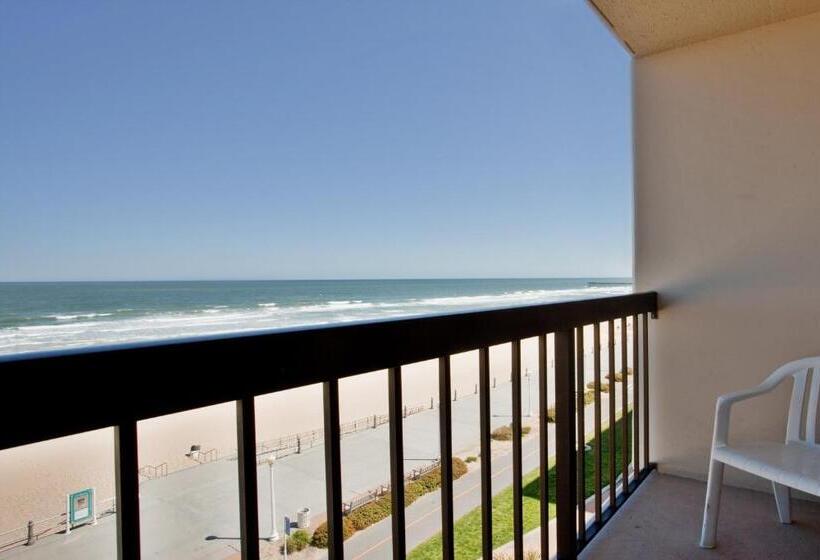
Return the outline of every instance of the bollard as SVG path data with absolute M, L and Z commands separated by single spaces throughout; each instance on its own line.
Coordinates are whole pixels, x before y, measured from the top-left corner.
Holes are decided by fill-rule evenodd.
M 457 401 L 457 390 L 458 389 L 454 390 L 454 396 L 453 401 Z
M 404 405 L 404 410 L 403 417 L 406 418 L 407 416 L 407 405 Z
M 373 428 L 374 430 L 377 426 L 377 417 L 374 413 L 373 418 Z
M 430 399 L 430 409 L 433 409 L 434 407 L 434 401 L 432 396 Z
M 297 435 L 296 440 L 297 448 L 296 453 L 299 454 L 301 453 L 301 440 L 300 436 Z
M 29 520 L 27 524 L 27 540 L 26 545 L 28 546 L 33 545 L 35 541 L 34 530 L 34 521 Z
M 496 388 L 496 379 L 497 378 L 493 377 L 493 388 Z
M 476 383 L 474 386 L 474 394 L 477 394 L 478 392 L 478 386 Z

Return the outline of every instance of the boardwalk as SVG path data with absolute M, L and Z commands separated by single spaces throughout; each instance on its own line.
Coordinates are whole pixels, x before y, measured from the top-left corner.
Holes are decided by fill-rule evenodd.
M 223 559 L 235 557 L 239 547 L 237 476 L 235 460 L 224 459 L 174 473 L 164 478 L 143 482 L 141 488 L 143 558 L 156 559 Z M 310 507 L 315 519 L 323 518 L 325 512 L 323 446 L 317 446 L 302 453 L 282 458 L 274 464 L 277 517 L 294 516 L 297 509 Z M 352 434 L 342 439 L 343 488 L 345 501 L 357 496 L 389 480 L 388 425 Z M 115 517 L 101 518 L 97 526 L 80 528 L 67 535 L 59 534 L 44 538 L 31 547 L 20 547 L 0 554 L 0 559 L 43 560 L 57 557 L 67 560 L 114 558 Z M 406 470 L 428 463 L 438 457 L 438 410 L 431 410 L 405 418 L 405 444 Z M 455 455 L 477 454 L 479 435 L 478 399 L 473 394 L 460 397 L 453 405 L 453 435 Z M 440 531 L 439 493 L 435 492 L 418 500 L 407 511 L 407 540 L 409 549 Z M 375 559 L 389 556 L 390 526 L 388 519 L 356 535 L 345 543 L 349 558 Z M 456 482 L 454 487 L 456 518 L 480 504 L 479 470 L 474 462 L 469 473 Z M 510 423 L 511 387 L 507 381 L 492 391 L 492 427 Z M 493 489 L 499 491 L 512 482 L 508 443 L 494 446 Z M 260 534 L 267 537 L 271 529 L 269 466 L 263 464 L 258 471 L 260 494 Z M 532 435 L 524 441 L 524 471 L 532 470 L 538 463 L 538 439 Z M 527 411 L 526 377 L 523 392 L 525 415 Z M 537 417 L 523 419 L 537 429 Z M 536 379 L 532 378 L 534 397 Z

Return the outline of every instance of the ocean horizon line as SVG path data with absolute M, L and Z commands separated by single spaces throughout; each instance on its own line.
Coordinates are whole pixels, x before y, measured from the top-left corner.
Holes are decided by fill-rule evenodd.
M 176 278 L 160 279 L 156 278 L 148 279 L 66 279 L 44 280 L 0 280 L 0 284 L 61 284 L 84 283 L 148 283 L 183 282 L 188 283 L 205 282 L 337 282 L 354 281 L 358 282 L 375 281 L 417 281 L 426 280 L 435 281 L 494 280 L 627 280 L 634 283 L 634 278 L 630 276 L 606 275 L 571 275 L 549 276 L 525 276 L 433 276 L 369 277 L 320 277 L 254 278 L 206 278 L 196 279 Z

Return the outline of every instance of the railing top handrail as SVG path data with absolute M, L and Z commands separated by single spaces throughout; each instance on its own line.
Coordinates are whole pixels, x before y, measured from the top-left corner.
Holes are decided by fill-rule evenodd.
M 427 360 L 614 318 L 657 311 L 657 293 L 640 293 L 536 305 L 276 330 L 27 354 L 0 357 L 0 374 L 7 379 L 42 379 L 28 407 L 0 407 L 0 425 L 16 427 L 0 431 L 1 449 L 240 399 Z M 167 374 L 160 385 L 138 382 L 146 371 Z M 230 378 L 217 384 L 208 373 L 225 372 Z M 76 398 L 86 399 L 90 406 L 78 410 Z

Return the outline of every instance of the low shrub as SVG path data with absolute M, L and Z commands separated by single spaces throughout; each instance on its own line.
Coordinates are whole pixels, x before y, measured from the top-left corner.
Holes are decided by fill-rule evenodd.
M 415 481 L 423 490 L 426 493 L 433 491 L 441 486 L 441 473 L 440 468 L 437 468 L 421 476 Z
M 287 547 L 287 552 L 291 553 L 305 549 L 310 544 L 311 538 L 307 531 L 300 529 L 291 534 L 287 539 L 285 546 Z
M 315 530 L 311 539 L 311 545 L 318 548 L 328 548 L 329 536 L 327 523 L 323 521 Z M 343 517 L 343 540 L 346 540 L 356 532 L 356 531 L 351 521 L 347 517 Z
M 329 537 L 327 524 L 328 523 L 324 522 L 315 529 L 311 538 L 311 545 L 318 548 L 328 548 L 328 543 Z
M 595 398 L 594 384 L 590 383 L 587 385 L 594 388 L 587 389 L 583 394 L 583 401 L 584 405 L 594 404 Z M 548 422 L 553 423 L 555 422 L 555 407 L 554 406 L 547 408 L 547 418 Z M 607 391 L 607 387 L 603 387 L 605 393 Z
M 457 457 L 453 457 L 452 462 L 453 480 L 456 480 L 468 472 L 468 467 L 464 461 Z
M 601 392 L 607 393 L 609 390 L 608 384 L 605 383 L 601 383 Z M 587 383 L 587 388 L 594 393 L 595 386 L 594 381 L 592 382 Z
M 624 377 L 623 373 L 621 372 L 617 372 L 614 374 L 614 378 L 616 382 L 622 382 Z M 606 379 L 609 380 L 610 378 L 610 374 L 606 374 Z
M 506 425 L 498 428 L 494 430 L 491 434 L 491 439 L 498 441 L 510 441 L 512 438 L 512 429 L 511 425 Z M 532 428 L 529 426 L 522 426 L 522 437 L 530 433 Z
M 376 500 L 363 505 L 350 512 L 347 517 L 351 522 L 356 530 L 362 530 L 390 516 L 392 510 L 392 506 L 390 496 L 382 496 Z
M 593 389 L 586 390 L 583 394 L 583 401 L 584 405 L 588 405 L 593 403 L 595 399 L 594 387 Z M 547 408 L 547 421 L 551 423 L 555 423 L 555 415 L 556 411 L 554 406 Z M 593 384 L 588 384 L 594 386 L 594 382 Z
M 477 461 L 477 457 L 472 455 L 465 458 L 465 463 L 472 463 Z
M 392 511 L 392 505 L 390 496 L 386 495 L 359 507 L 350 512 L 344 519 L 350 523 L 354 532 L 364 529 L 390 516 Z M 405 506 L 409 506 L 420 497 L 439 488 L 441 484 L 441 467 L 436 467 L 405 486 Z M 455 480 L 467 473 L 468 467 L 462 459 L 454 457 L 452 463 L 453 479 Z M 326 538 L 326 526 L 324 535 L 320 535 L 320 540 Z
M 512 439 L 512 430 L 510 426 L 505 425 L 498 428 L 494 430 L 491 434 L 491 439 L 498 441 L 508 441 Z
M 426 492 L 423 486 L 413 481 L 405 486 L 405 505 L 408 506 L 410 505 L 420 497 L 426 493 Z

